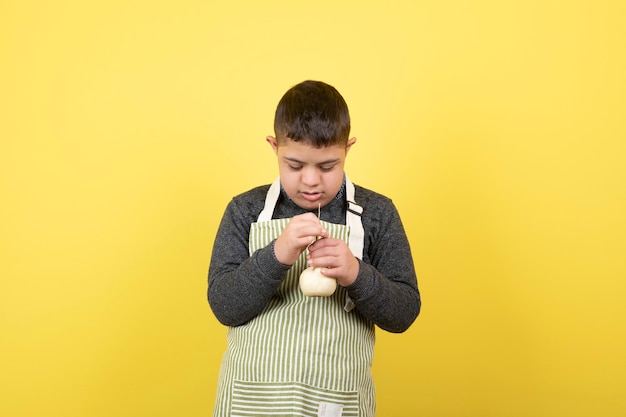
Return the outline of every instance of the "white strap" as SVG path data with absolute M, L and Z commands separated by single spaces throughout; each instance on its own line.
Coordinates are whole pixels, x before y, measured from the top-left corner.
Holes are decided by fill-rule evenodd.
M 349 227 L 349 246 L 354 256 L 362 260 L 364 243 L 364 231 L 361 219 L 363 208 L 355 202 L 355 187 L 346 175 L 346 198 L 347 200 L 346 223 Z M 356 306 L 346 291 L 346 301 L 344 307 L 345 312 L 349 312 Z
M 280 178 L 277 178 L 271 185 L 268 191 L 266 196 L 264 209 L 261 212 L 257 220 L 259 222 L 266 221 L 270 221 L 272 218 L 273 212 L 279 197 L 280 193 Z
M 364 231 L 361 220 L 361 216 L 364 209 L 356 203 L 354 198 L 355 192 L 355 188 L 352 182 L 346 177 L 346 193 L 348 208 L 347 206 L 346 218 L 346 222 L 349 227 L 350 232 L 349 239 L 349 246 L 355 257 L 362 259 L 364 242 Z

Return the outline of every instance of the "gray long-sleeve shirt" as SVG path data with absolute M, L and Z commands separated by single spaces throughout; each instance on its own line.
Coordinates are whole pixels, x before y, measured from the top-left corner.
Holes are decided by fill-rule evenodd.
M 372 191 L 355 185 L 355 200 L 363 209 L 362 222 L 365 233 L 363 254 L 357 279 L 345 289 L 354 303 L 356 312 L 382 329 L 392 332 L 402 332 L 408 329 L 420 312 L 421 301 L 409 244 L 397 210 L 390 199 Z M 259 314 L 274 295 L 290 266 L 279 263 L 274 254 L 273 243 L 249 255 L 249 236 L 251 223 L 255 222 L 263 208 L 269 184 L 248 191 L 233 198 L 228 205 L 219 227 L 213 248 L 209 271 L 208 296 L 209 303 L 217 319 L 225 325 L 236 326 L 244 324 Z M 344 192 L 345 183 L 336 198 L 321 210 L 321 220 L 345 225 L 346 201 Z M 290 200 L 282 189 L 272 218 L 288 218 L 307 212 Z

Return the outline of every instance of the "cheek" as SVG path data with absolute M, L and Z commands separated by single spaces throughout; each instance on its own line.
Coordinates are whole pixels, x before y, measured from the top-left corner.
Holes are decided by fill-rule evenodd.
M 344 173 L 343 168 L 337 168 L 337 169 L 332 171 L 332 172 L 327 174 L 329 184 L 330 183 L 337 184 L 341 185 L 343 182 Z
M 343 171 L 340 172 L 342 173 L 334 173 L 325 177 L 325 183 L 328 190 L 329 191 L 335 192 L 335 193 L 339 191 L 343 182 Z
M 291 170 L 287 169 L 280 169 L 280 175 L 281 183 L 284 189 L 290 194 L 293 189 L 298 187 L 298 178 Z

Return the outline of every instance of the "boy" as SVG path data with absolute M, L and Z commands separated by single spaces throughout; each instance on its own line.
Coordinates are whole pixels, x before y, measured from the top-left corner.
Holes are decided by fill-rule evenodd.
M 344 160 L 357 138 L 349 138 L 350 119 L 346 102 L 336 89 L 322 82 L 306 81 L 289 89 L 278 103 L 274 123 L 275 137 L 268 136 L 267 141 L 278 158 L 279 178 L 272 184 L 255 188 L 234 198 L 227 206 L 216 237 L 209 269 L 208 300 L 217 320 L 228 326 L 227 347 L 222 364 L 214 416 L 264 416 L 273 414 L 307 416 L 375 416 L 375 392 L 370 370 L 374 343 L 374 325 L 391 332 L 405 332 L 419 314 L 421 303 L 410 249 L 399 215 L 390 199 L 354 184 L 344 175 Z M 298 287 L 299 275 L 307 265 L 321 269 L 323 275 L 335 279 L 338 285 L 334 294 L 324 297 L 306 297 Z

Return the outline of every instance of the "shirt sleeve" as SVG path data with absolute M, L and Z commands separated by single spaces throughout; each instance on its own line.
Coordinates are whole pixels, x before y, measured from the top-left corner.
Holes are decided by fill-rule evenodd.
M 274 257 L 273 242 L 267 246 L 256 251 L 250 257 L 248 241 L 251 221 L 235 198 L 228 205 L 219 227 L 214 243 L 209 269 L 208 284 L 208 301 L 215 316 L 223 325 L 236 326 L 246 323 L 260 313 L 275 293 L 290 266 L 282 264 Z
M 410 247 L 404 228 L 397 210 L 388 198 L 364 211 L 362 220 L 366 231 L 366 254 L 360 262 L 360 268 L 356 281 L 346 288 L 359 313 L 382 329 L 396 333 L 405 332 L 421 312 L 421 300 Z

